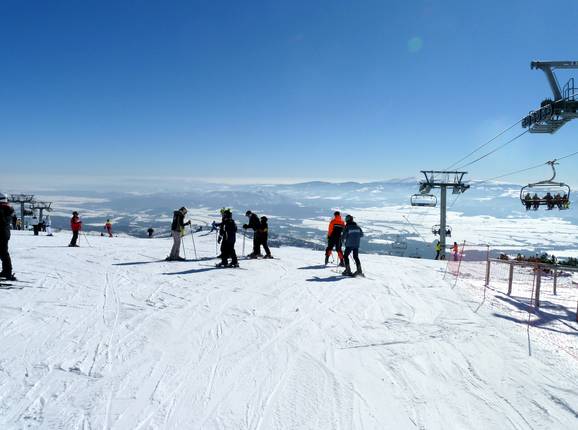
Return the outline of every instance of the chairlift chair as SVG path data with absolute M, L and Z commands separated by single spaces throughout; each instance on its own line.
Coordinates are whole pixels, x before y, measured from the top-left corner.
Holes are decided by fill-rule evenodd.
M 413 194 L 410 199 L 411 206 L 424 207 L 437 207 L 437 197 L 432 194 Z
M 406 250 L 407 248 L 407 241 L 400 236 L 399 235 L 395 238 L 397 239 L 391 245 L 393 249 L 400 250 Z
M 556 173 L 555 166 L 557 164 L 556 160 L 546 162 L 552 168 L 553 174 L 550 179 L 541 181 L 535 183 L 531 183 L 521 188 L 520 193 L 520 199 L 523 206 L 528 210 L 532 209 L 536 210 L 541 206 L 546 206 L 548 211 L 556 208 L 564 210 L 569 208 L 571 187 L 563 182 L 555 182 Z
M 440 225 L 434 225 L 432 228 L 432 234 L 436 235 L 436 236 L 440 234 Z M 452 230 L 451 226 L 447 225 L 446 226 L 446 236 L 451 238 Z

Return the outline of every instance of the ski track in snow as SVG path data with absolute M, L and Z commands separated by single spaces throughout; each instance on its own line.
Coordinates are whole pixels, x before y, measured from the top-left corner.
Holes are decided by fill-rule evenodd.
M 0 290 L 0 428 L 5 429 L 284 429 L 566 429 L 578 427 L 577 361 L 534 338 L 530 358 L 525 334 L 513 322 L 494 317 L 489 306 L 472 311 L 467 294 L 442 279 L 442 263 L 392 257 L 361 255 L 368 278 L 345 278 L 316 265 L 323 253 L 291 248 L 273 249 L 278 260 L 243 260 L 240 265 L 247 270 L 215 269 L 199 262 L 161 262 L 170 248 L 169 240 L 89 237 L 93 247 L 68 248 L 66 233 L 50 238 L 16 234 L 10 244 L 19 278 L 32 281 L 21 289 Z M 199 258 L 213 256 L 214 237 L 197 238 Z

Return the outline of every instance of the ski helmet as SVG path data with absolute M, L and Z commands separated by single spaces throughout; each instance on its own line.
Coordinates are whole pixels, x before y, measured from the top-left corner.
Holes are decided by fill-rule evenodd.
M 341 216 L 340 211 L 335 211 L 334 214 L 334 216 L 340 216 L 340 214 Z
M 347 215 L 345 218 L 346 223 L 347 222 L 351 222 L 353 221 L 353 217 L 351 215 Z
M 0 193 L 0 202 L 7 202 L 8 199 L 6 194 L 5 194 L 1 192 Z
M 249 217 L 252 213 L 250 210 L 247 210 L 245 216 Z

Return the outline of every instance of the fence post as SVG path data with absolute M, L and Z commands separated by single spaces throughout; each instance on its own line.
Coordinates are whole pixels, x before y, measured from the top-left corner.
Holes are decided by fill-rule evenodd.
M 556 295 L 557 295 L 557 284 L 558 270 L 556 267 L 554 270 L 553 288 L 553 294 Z
M 489 245 L 487 245 L 487 262 L 486 271 L 485 286 L 488 287 L 490 282 L 490 264 L 491 266 L 490 256 Z
M 536 280 L 536 284 L 535 299 L 534 303 L 536 308 L 539 308 L 540 304 L 540 297 L 541 277 L 542 271 L 540 265 L 537 265 Z
M 508 286 L 508 290 L 507 295 L 510 296 L 512 292 L 513 277 L 514 271 L 514 266 L 513 262 L 510 262 L 509 265 L 509 273 Z

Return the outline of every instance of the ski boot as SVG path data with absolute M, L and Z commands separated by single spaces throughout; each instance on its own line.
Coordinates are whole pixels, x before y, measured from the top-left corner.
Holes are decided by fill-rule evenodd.
M 358 268 L 353 274 L 354 277 L 358 277 L 357 276 L 361 277 L 365 277 L 365 276 L 360 268 Z
M 17 281 L 17 279 L 14 274 L 0 273 L 0 278 L 2 278 L 7 281 Z
M 228 267 L 228 263 L 226 262 L 221 262 L 217 264 L 216 263 L 215 267 L 220 268 L 224 268 Z
M 343 276 L 353 277 L 354 275 L 349 268 L 345 268 L 347 269 L 343 272 L 342 273 Z
M 238 268 L 239 266 L 238 262 L 231 262 L 231 263 L 226 266 L 226 267 L 231 268 Z
M 262 258 L 265 259 L 273 259 L 274 257 L 270 254 L 266 255 Z

